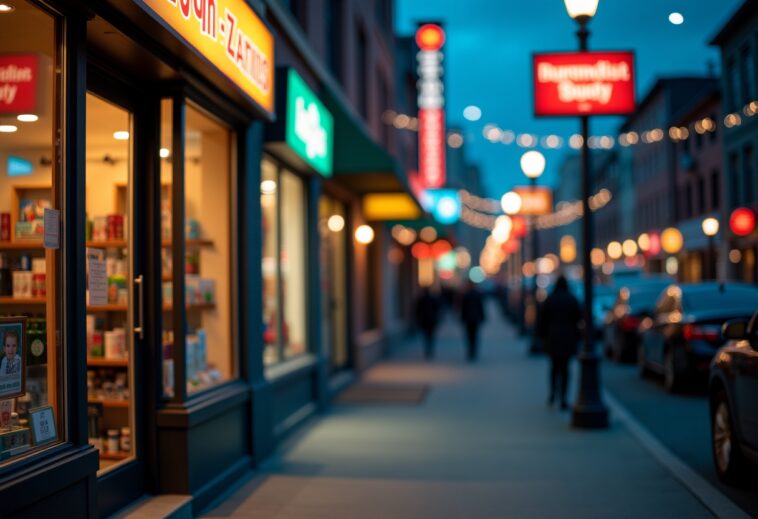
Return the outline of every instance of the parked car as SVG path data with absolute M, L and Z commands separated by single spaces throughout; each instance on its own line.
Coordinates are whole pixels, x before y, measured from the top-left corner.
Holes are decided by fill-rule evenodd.
M 605 314 L 615 298 L 615 290 L 607 285 L 601 284 L 595 284 L 593 287 L 593 299 L 592 303 L 593 327 L 594 332 L 597 339 L 602 337 L 604 318 Z M 583 306 L 584 299 L 584 287 L 582 279 L 573 279 L 569 281 L 569 288 L 572 293 Z
M 638 329 L 643 319 L 652 316 L 656 302 L 660 294 L 672 281 L 668 278 L 639 278 L 633 282 L 620 288 L 609 310 L 605 315 L 603 327 L 604 348 L 607 355 L 617 362 L 628 361 L 633 363 L 636 359 L 640 337 Z
M 698 379 L 706 380 L 710 363 L 716 351 L 725 342 L 720 333 L 723 322 L 737 318 L 748 319 L 758 307 L 758 288 L 748 284 L 707 282 L 706 283 L 671 285 L 663 291 L 657 302 L 653 316 L 643 319 L 641 326 L 641 342 L 638 354 L 638 363 L 641 376 L 645 377 L 650 371 L 662 374 L 666 389 L 673 392 Z
M 758 311 L 750 321 L 742 319 L 727 322 L 723 328 L 723 335 L 728 341 L 717 353 L 710 367 L 709 394 L 711 425 L 712 450 L 715 468 L 720 479 L 733 482 L 739 478 L 751 462 L 758 463 Z

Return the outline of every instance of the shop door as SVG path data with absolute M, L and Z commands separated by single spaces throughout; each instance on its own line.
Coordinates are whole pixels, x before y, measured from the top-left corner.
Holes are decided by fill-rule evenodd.
M 100 451 L 98 477 L 98 511 L 101 516 L 109 515 L 144 494 L 147 478 L 145 458 L 147 437 L 145 433 L 151 383 L 145 337 L 150 336 L 145 325 L 147 288 L 154 285 L 154 280 L 146 280 L 145 251 L 149 235 L 147 194 L 150 188 L 149 137 L 145 138 L 143 128 L 150 128 L 143 122 L 158 117 L 157 110 L 146 109 L 149 103 L 135 100 L 129 89 L 93 70 L 88 72 L 88 91 L 86 95 L 86 166 L 85 173 L 86 251 L 88 278 L 87 304 L 87 358 L 88 428 L 90 442 Z

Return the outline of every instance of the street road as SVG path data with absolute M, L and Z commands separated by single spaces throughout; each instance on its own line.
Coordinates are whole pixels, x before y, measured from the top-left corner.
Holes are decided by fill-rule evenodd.
M 704 390 L 686 394 L 672 395 L 665 391 L 660 380 L 655 378 L 644 380 L 639 377 L 636 366 L 630 365 L 620 365 L 606 360 L 603 365 L 603 380 L 607 389 L 630 413 L 635 418 L 671 451 L 753 517 L 758 517 L 758 470 L 753 478 L 737 488 L 720 483 L 715 474 L 712 461 L 710 446 L 710 430 L 708 405 Z

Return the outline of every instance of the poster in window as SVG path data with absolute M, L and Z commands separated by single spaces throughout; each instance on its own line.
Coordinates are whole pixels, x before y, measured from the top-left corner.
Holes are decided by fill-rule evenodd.
M 26 317 L 5 317 L 0 319 L 0 355 L 0 398 L 11 398 L 25 395 L 25 363 Z

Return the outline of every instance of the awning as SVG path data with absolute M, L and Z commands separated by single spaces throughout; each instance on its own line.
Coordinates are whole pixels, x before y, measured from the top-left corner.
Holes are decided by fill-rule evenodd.
M 323 97 L 325 104 L 334 117 L 334 172 L 333 179 L 352 191 L 360 194 L 401 192 L 410 193 L 407 177 L 392 156 L 372 139 L 364 125 L 358 118 L 345 104 L 341 97 L 325 89 Z

